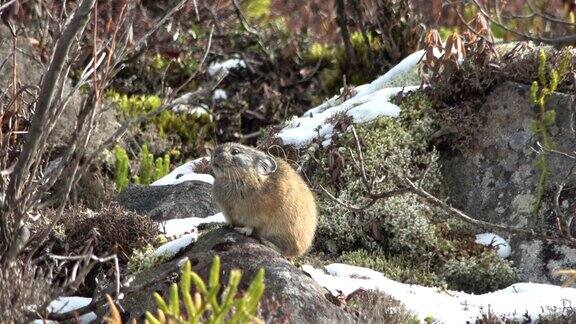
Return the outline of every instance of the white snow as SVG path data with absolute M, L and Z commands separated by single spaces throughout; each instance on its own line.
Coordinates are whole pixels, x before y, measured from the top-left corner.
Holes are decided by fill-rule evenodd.
M 222 72 L 228 72 L 228 70 L 235 68 L 245 68 L 246 64 L 244 60 L 237 58 L 233 58 L 220 62 L 214 62 L 209 65 L 208 70 L 209 75 L 212 76 L 216 75 Z
M 509 257 L 511 253 L 511 248 L 508 242 L 504 239 L 498 235 L 493 233 L 483 233 L 476 235 L 475 242 L 482 245 L 486 246 L 495 247 L 496 251 L 500 258 L 504 259 Z
M 196 241 L 198 237 L 198 232 L 197 227 L 202 224 L 218 222 L 225 223 L 226 221 L 224 216 L 221 212 L 205 218 L 195 217 L 168 220 L 159 224 L 160 230 L 164 232 L 168 238 L 179 237 L 158 247 L 155 251 L 155 255 L 158 256 L 164 255 L 165 256 L 171 257 L 178 253 L 178 251 Z
M 498 316 L 504 316 L 517 319 L 521 321 L 526 313 L 533 319 L 537 319 L 538 315 L 551 309 L 561 310 L 566 306 L 576 306 L 576 289 L 543 284 L 527 283 L 518 283 L 504 289 L 480 295 L 476 295 L 430 287 L 400 283 L 386 278 L 383 274 L 373 270 L 344 264 L 331 264 L 325 267 L 327 273 L 308 265 L 301 266 L 316 282 L 325 287 L 334 295 L 338 295 L 340 291 L 346 296 L 359 288 L 377 290 L 383 292 L 398 300 L 421 320 L 429 316 L 442 323 L 458 323 L 475 322 L 476 318 L 489 310 Z
M 60 297 L 54 300 L 48 305 L 47 310 L 51 312 L 58 313 L 64 313 L 81 308 L 89 304 L 93 300 L 90 298 L 74 296 L 68 297 Z M 81 323 L 89 323 L 96 320 L 98 318 L 94 312 L 90 312 L 83 315 L 78 318 Z M 45 321 L 41 320 L 34 320 L 34 324 L 39 323 L 37 324 L 45 323 Z
M 398 117 L 401 108 L 387 101 L 392 97 L 401 92 L 410 91 L 419 87 L 417 86 L 387 88 L 361 96 L 355 96 L 337 106 L 331 107 L 325 109 L 320 106 L 310 110 L 301 117 L 290 120 L 287 125 L 277 136 L 280 137 L 285 145 L 293 145 L 297 147 L 302 147 L 311 143 L 314 139 L 319 137 L 324 141 L 331 138 L 333 130 L 333 126 L 330 122 L 330 118 L 341 112 L 353 118 L 354 122 L 366 122 L 382 116 Z
M 399 93 L 414 90 L 420 87 L 420 82 L 411 82 L 414 84 L 404 84 L 400 87 L 391 87 L 394 81 L 415 70 L 425 52 L 421 50 L 408 56 L 382 76 L 370 83 L 355 87 L 352 91 L 352 96 L 343 102 L 342 96 L 335 96 L 320 105 L 309 110 L 300 117 L 291 119 L 277 135 L 284 145 L 290 145 L 301 147 L 308 145 L 315 139 L 319 138 L 323 144 L 329 143 L 333 130 L 333 126 L 330 121 L 337 114 L 345 114 L 353 118 L 354 123 L 364 123 L 383 116 L 398 117 L 401 109 L 396 105 L 389 102 L 392 97 Z
M 399 63 L 383 75 L 370 83 L 370 84 L 359 89 L 357 88 L 358 91 L 357 96 L 362 96 L 367 94 L 372 93 L 386 86 L 390 82 L 403 74 L 406 74 L 417 66 L 420 61 L 424 55 L 425 51 L 424 50 L 420 50 L 411 54 L 405 58 Z
M 157 180 L 151 184 L 152 186 L 173 185 L 181 183 L 185 181 L 191 181 L 195 180 L 213 184 L 214 180 L 213 176 L 209 174 L 203 174 L 195 173 L 194 169 L 197 164 L 209 161 L 209 157 L 204 157 L 191 161 L 185 163 L 176 168 L 171 172 L 167 175 Z
M 212 100 L 214 101 L 223 100 L 227 100 L 227 94 L 225 90 L 221 89 L 218 89 L 214 90 L 214 91 Z
M 182 249 L 186 247 L 197 240 L 198 236 L 198 232 L 193 232 L 195 233 L 191 233 L 183 235 L 177 239 L 166 243 L 157 248 L 154 252 L 155 256 L 160 256 L 171 257 L 175 255 Z
M 201 224 L 220 222 L 225 223 L 226 221 L 224 216 L 221 212 L 214 215 L 207 217 L 203 218 L 197 217 L 184 218 L 180 219 L 171 219 L 161 223 L 159 228 L 165 233 L 167 237 L 176 237 L 186 233 L 195 231 L 197 227 Z

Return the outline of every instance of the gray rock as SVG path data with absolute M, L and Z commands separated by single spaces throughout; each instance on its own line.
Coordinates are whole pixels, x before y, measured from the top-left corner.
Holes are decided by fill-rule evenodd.
M 488 222 L 520 228 L 532 228 L 540 230 L 547 227 L 553 229 L 553 225 L 548 221 L 554 213 L 552 199 L 556 183 L 564 180 L 572 161 L 559 155 L 549 155 L 548 161 L 550 172 L 546 179 L 540 212 L 537 216 L 533 215 L 533 207 L 537 198 L 536 191 L 540 170 L 535 166 L 539 156 L 535 151 L 539 137 L 533 131 L 531 125 L 538 117 L 538 109 L 529 102 L 529 86 L 508 82 L 499 86 L 487 97 L 487 101 L 479 110 L 481 123 L 476 140 L 477 148 L 469 152 L 454 154 L 443 153 L 442 160 L 444 181 L 451 203 L 474 217 Z M 550 139 L 559 150 L 570 152 L 576 151 L 576 139 L 570 130 L 571 115 L 574 111 L 574 97 L 569 95 L 554 93 L 547 100 L 547 110 L 554 110 L 556 114 L 555 124 L 549 128 Z M 545 282 L 551 277 L 546 264 L 556 256 L 541 252 L 542 248 L 538 243 L 515 240 L 512 248 L 526 253 L 515 253 L 514 258 L 526 280 Z M 561 209 L 565 213 L 576 208 L 576 199 L 563 197 Z M 576 262 L 576 258 L 567 257 L 572 262 Z M 544 271 L 533 272 L 536 268 Z
M 295 267 L 277 252 L 261 244 L 255 239 L 241 235 L 232 230 L 222 228 L 210 232 L 200 238 L 196 243 L 179 254 L 176 259 L 153 268 L 136 275 L 129 288 L 124 298 L 123 305 L 130 319 L 140 320 L 145 311 L 155 309 L 156 305 L 151 297 L 153 292 L 158 292 L 166 296 L 170 284 L 179 280 L 180 268 L 179 263 L 185 256 L 193 263 L 193 270 L 203 278 L 207 278 L 214 255 L 218 255 L 221 260 L 221 282 L 226 284 L 231 269 L 242 269 L 243 277 L 240 289 L 244 291 L 260 267 L 265 269 L 265 292 L 261 302 L 263 319 L 268 323 L 282 322 L 297 323 L 350 323 L 354 321 L 352 315 L 333 304 L 327 297 L 331 295 L 326 289 L 320 286 L 301 270 Z
M 47 65 L 41 63 L 39 52 L 33 47 L 29 43 L 26 38 L 20 38 L 18 44 L 19 52 L 17 56 L 17 71 L 19 80 L 23 85 L 34 86 L 38 86 L 42 76 L 47 68 Z M 79 91 L 72 95 L 68 104 L 60 116 L 55 125 L 51 136 L 48 140 L 48 144 L 51 148 L 55 149 L 67 147 L 75 128 L 75 124 L 78 113 L 81 106 L 83 97 Z M 88 144 L 88 152 L 92 152 L 121 126 L 117 121 L 114 108 L 111 103 L 104 100 L 101 104 L 96 115 L 96 127 L 91 131 L 92 136 Z M 12 37 L 8 27 L 0 24 L 0 58 L 6 58 L 11 57 L 12 49 Z M 4 90 L 11 82 L 13 65 L 10 58 L 0 71 L 0 87 Z M 72 82 L 68 79 L 64 84 L 63 96 L 65 97 L 72 88 Z M 30 102 L 35 99 L 25 93 L 22 95 L 23 102 Z
M 119 204 L 127 209 L 137 213 L 149 215 L 153 219 L 158 221 L 178 218 L 199 217 L 207 217 L 215 214 L 219 211 L 211 195 L 211 185 L 207 183 L 198 181 L 186 181 L 176 185 L 158 186 L 132 185 L 120 193 L 115 199 Z

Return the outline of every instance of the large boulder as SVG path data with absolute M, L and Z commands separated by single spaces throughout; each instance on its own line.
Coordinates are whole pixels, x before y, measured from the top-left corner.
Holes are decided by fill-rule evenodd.
M 120 193 L 115 199 L 119 204 L 127 209 L 137 213 L 149 215 L 154 220 L 161 221 L 170 219 L 194 217 L 207 217 L 215 214 L 219 211 L 211 195 L 211 189 L 212 185 L 201 181 L 186 181 L 179 184 L 160 186 L 132 185 Z
M 123 303 L 126 314 L 130 319 L 141 320 L 145 311 L 155 309 L 156 305 L 151 297 L 153 292 L 158 292 L 166 296 L 170 284 L 179 280 L 182 258 L 188 258 L 192 262 L 193 270 L 206 280 L 214 255 L 218 255 L 221 260 L 221 283 L 227 283 L 231 269 L 242 269 L 243 277 L 240 289 L 244 290 L 260 268 L 265 268 L 265 292 L 261 302 L 262 316 L 265 321 L 271 323 L 279 322 L 300 323 L 349 323 L 354 322 L 352 315 L 330 301 L 331 294 L 324 288 L 320 286 L 305 273 L 293 265 L 277 252 L 261 244 L 255 239 L 241 235 L 231 229 L 221 228 L 205 234 L 195 243 L 179 253 L 174 260 L 137 274 L 126 293 Z
M 477 134 L 474 150 L 455 154 L 443 152 L 442 162 L 444 179 L 451 204 L 476 218 L 493 223 L 520 228 L 553 229 L 551 220 L 556 216 L 553 201 L 556 184 L 566 180 L 566 176 L 574 161 L 557 154 L 550 154 L 548 158 L 548 173 L 543 187 L 542 204 L 538 215 L 534 215 L 534 205 L 538 198 L 537 191 L 539 178 L 541 170 L 537 167 L 538 156 L 537 152 L 540 136 L 533 131 L 532 125 L 539 117 L 539 110 L 530 101 L 530 86 L 508 82 L 500 85 L 488 96 L 486 102 L 479 110 L 480 124 Z M 576 251 L 563 246 L 553 246 L 546 242 L 530 241 L 513 238 L 513 259 L 520 268 L 525 280 L 544 282 L 550 281 L 552 270 L 561 267 L 576 267 Z M 547 110 L 554 110 L 556 114 L 555 124 L 549 127 L 550 139 L 557 149 L 573 153 L 576 149 L 576 136 L 571 132 L 574 110 L 574 97 L 569 95 L 554 93 L 547 100 Z M 568 215 L 576 210 L 576 191 L 565 191 L 560 197 L 559 206 L 563 215 Z M 572 186 L 576 182 L 573 177 L 567 185 Z

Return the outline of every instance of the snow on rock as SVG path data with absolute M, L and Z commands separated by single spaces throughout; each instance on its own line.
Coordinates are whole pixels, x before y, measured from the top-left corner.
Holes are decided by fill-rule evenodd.
M 197 240 L 198 236 L 198 232 L 193 232 L 195 233 L 191 233 L 183 235 L 177 239 L 164 244 L 159 247 L 155 250 L 154 255 L 160 257 L 160 256 L 167 257 L 172 257 L 178 253 L 182 249 L 186 247 Z
M 183 234 L 190 232 L 194 232 L 200 224 L 213 223 L 221 222 L 222 223 L 226 222 L 224 215 L 221 212 L 214 215 L 204 218 L 194 217 L 178 219 L 171 219 L 161 223 L 160 226 L 161 231 L 163 231 L 167 237 L 177 237 Z
M 331 264 L 325 267 L 327 273 L 308 265 L 301 266 L 316 282 L 325 287 L 334 295 L 338 295 L 340 290 L 345 296 L 360 288 L 381 291 L 402 302 L 405 307 L 416 315 L 422 322 L 427 317 L 431 317 L 441 323 L 458 323 L 475 322 L 476 318 L 489 310 L 497 316 L 504 316 L 522 321 L 526 313 L 533 319 L 537 319 L 540 314 L 553 310 L 562 310 L 565 306 L 576 306 L 576 289 L 543 284 L 527 283 L 518 283 L 504 289 L 480 295 L 475 295 L 457 291 L 441 290 L 439 288 L 405 284 L 388 279 L 382 273 L 369 269 L 343 264 Z
M 160 223 L 160 229 L 164 232 L 167 237 L 179 237 L 159 247 L 155 250 L 155 256 L 166 256 L 171 257 L 177 254 L 179 251 L 197 240 L 198 236 L 198 232 L 197 227 L 201 224 L 219 222 L 223 223 L 226 222 L 224 215 L 221 212 L 205 218 L 194 217 L 179 219 L 173 219 Z
M 74 296 L 70 296 L 68 297 L 60 297 L 52 301 L 47 307 L 48 311 L 56 313 L 64 313 L 81 308 L 89 304 L 93 300 L 90 298 Z M 83 315 L 78 318 L 80 323 L 89 323 L 97 319 L 97 315 L 93 312 L 88 313 Z M 36 320 L 32 323 L 44 323 L 44 320 Z
M 213 95 L 212 100 L 215 101 L 222 100 L 226 100 L 227 98 L 227 94 L 225 90 L 221 89 L 215 89 Z
M 237 58 L 233 58 L 225 61 L 219 62 L 214 62 L 209 65 L 208 70 L 209 75 L 212 76 L 216 75 L 222 72 L 227 72 L 231 69 L 236 68 L 245 68 L 246 64 L 244 60 Z
M 309 110 L 300 117 L 288 121 L 286 127 L 277 134 L 284 145 L 292 145 L 298 147 L 306 146 L 319 137 L 324 144 L 331 138 L 333 130 L 331 118 L 338 114 L 345 114 L 353 118 L 355 123 L 364 123 L 383 116 L 398 117 L 401 109 L 396 105 L 389 102 L 390 98 L 399 93 L 415 90 L 421 85 L 416 73 L 416 79 L 407 81 L 410 84 L 403 84 L 399 87 L 392 87 L 400 79 L 408 74 L 414 74 L 425 51 L 417 51 L 407 57 L 386 73 L 371 83 L 358 86 L 353 89 L 353 96 L 342 102 L 342 96 L 335 96 L 318 106 Z
M 209 174 L 203 174 L 195 173 L 194 170 L 197 164 L 209 161 L 209 157 L 204 157 L 195 160 L 186 162 L 175 169 L 167 175 L 157 180 L 150 185 L 154 186 L 169 185 L 173 185 L 181 183 L 185 181 L 191 181 L 195 180 L 213 184 L 214 180 L 213 176 Z
M 486 246 L 495 247 L 498 254 L 500 258 L 504 259 L 510 256 L 511 252 L 511 248 L 508 242 L 504 239 L 498 235 L 493 233 L 484 233 L 476 235 L 476 243 Z

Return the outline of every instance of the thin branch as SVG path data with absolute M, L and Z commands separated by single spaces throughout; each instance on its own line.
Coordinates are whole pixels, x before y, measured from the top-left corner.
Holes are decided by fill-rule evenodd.
M 15 169 L 16 171 L 11 175 L 6 194 L 7 202 L 10 209 L 14 210 L 17 217 L 16 222 L 18 224 L 22 216 L 22 209 L 15 202 L 21 198 L 22 185 L 27 179 L 30 173 L 30 169 L 39 150 L 43 144 L 41 140 L 50 115 L 54 92 L 56 91 L 57 82 L 61 76 L 70 49 L 74 40 L 87 23 L 93 6 L 96 0 L 84 0 L 79 6 L 65 28 L 57 42 L 54 50 L 49 68 L 43 76 L 37 101 L 35 107 L 35 111 L 25 143 L 19 156 Z M 14 242 L 3 242 L 9 245 Z M 10 261 L 3 258 L 3 262 Z
M 471 0 L 478 8 L 481 13 L 492 23 L 515 35 L 532 41 L 545 43 L 553 45 L 567 45 L 576 42 L 576 34 L 551 38 L 541 37 L 537 37 L 526 34 L 510 28 L 506 26 L 503 22 L 496 20 L 489 14 L 477 0 Z
M 372 206 L 381 199 L 385 199 L 396 196 L 404 194 L 410 192 L 410 190 L 404 188 L 388 191 L 378 194 L 370 195 L 369 201 L 363 205 L 359 206 L 350 204 L 343 201 L 337 198 L 328 191 L 321 185 L 319 185 L 322 191 L 331 199 L 335 202 L 347 209 L 353 212 L 362 212 L 366 210 Z

